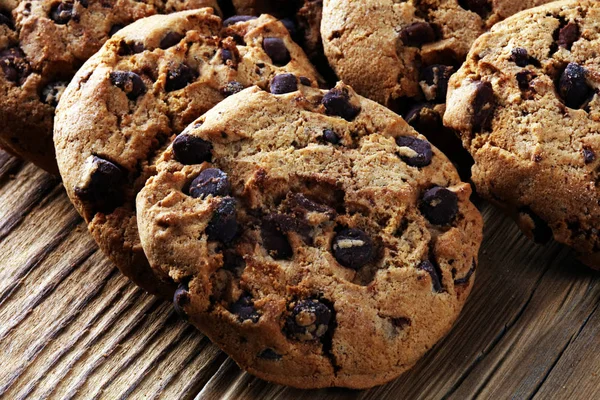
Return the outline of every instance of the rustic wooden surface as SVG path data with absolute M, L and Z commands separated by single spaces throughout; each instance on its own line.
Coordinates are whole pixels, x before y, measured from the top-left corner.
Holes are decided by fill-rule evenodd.
M 0 152 L 0 397 L 8 399 L 76 398 L 257 399 L 297 399 L 500 398 L 571 398 L 592 399 L 600 396 L 600 274 L 587 269 L 574 260 L 573 253 L 554 243 L 543 247 L 533 245 L 497 210 L 486 204 L 480 205 L 487 225 L 474 291 L 453 331 L 409 372 L 390 384 L 365 391 L 335 389 L 303 391 L 270 384 L 244 373 L 224 354 L 201 334 L 177 319 L 170 306 L 146 294 L 123 278 L 118 271 L 96 248 L 81 219 L 71 206 L 57 179 Z

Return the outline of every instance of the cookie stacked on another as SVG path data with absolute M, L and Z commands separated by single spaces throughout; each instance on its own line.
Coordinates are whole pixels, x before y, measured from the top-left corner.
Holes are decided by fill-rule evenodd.
M 61 95 L 79 67 L 101 47 L 105 41 L 123 27 L 138 19 L 152 15 L 203 7 L 212 7 L 219 13 L 217 0 L 152 1 L 124 0 L 66 0 L 62 1 L 46 0 L 15 0 L 0 2 L 0 90 L 3 96 L 0 106 L 0 146 L 8 151 L 29 161 L 53 173 L 58 173 L 57 169 L 52 138 L 55 108 Z
M 480 194 L 514 215 L 523 231 L 537 241 L 544 242 L 552 238 L 573 247 L 588 266 L 600 269 L 600 98 L 597 91 L 600 86 L 600 2 L 585 1 L 561 1 L 520 13 L 495 26 L 475 42 L 465 63 L 450 81 L 447 108 L 443 123 L 459 132 L 464 144 L 474 157 L 473 180 Z
M 156 170 L 137 196 L 137 216 L 142 245 L 156 274 L 178 283 L 174 307 L 227 352 L 239 365 L 263 379 L 303 388 L 337 386 L 364 388 L 387 382 L 408 369 L 452 327 L 472 287 L 482 233 L 482 217 L 469 200 L 471 186 L 462 182 L 449 160 L 394 113 L 376 103 L 356 95 L 351 88 L 341 83 L 328 92 L 303 85 L 295 75 L 281 74 L 272 79 L 268 92 L 257 87 L 249 88 L 221 102 L 185 129 L 158 159 Z
M 164 15 L 159 15 L 140 20 L 115 33 L 99 52 L 85 63 L 64 92 L 57 111 L 54 137 L 59 168 L 69 197 L 85 219 L 94 238 L 125 275 L 149 292 L 170 296 L 174 288 L 170 283 L 157 280 L 149 267 L 139 242 L 134 203 L 137 192 L 154 170 L 153 160 L 189 123 L 228 96 L 254 84 L 267 88 L 275 74 L 293 73 L 300 79 L 299 84 L 316 86 L 319 77 L 298 45 L 294 43 L 285 27 L 273 17 L 265 16 L 224 26 L 221 20 L 210 8 Z

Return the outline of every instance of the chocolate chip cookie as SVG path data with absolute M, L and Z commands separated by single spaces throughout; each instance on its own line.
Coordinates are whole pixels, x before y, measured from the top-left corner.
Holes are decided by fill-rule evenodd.
M 323 21 L 321 31 L 326 56 L 340 79 L 354 87 L 358 93 L 400 112 L 406 112 L 406 98 L 415 98 L 435 104 L 444 102 L 449 77 L 461 64 L 474 40 L 496 22 L 520 10 L 551 1 L 549 0 L 410 0 L 406 1 L 378 0 L 350 1 L 344 0 L 323 0 Z
M 459 132 L 465 146 L 474 157 L 473 180 L 480 194 L 513 214 L 524 232 L 536 241 L 544 242 L 552 238 L 573 247 L 590 267 L 600 268 L 600 101 L 597 91 L 600 86 L 600 62 L 597 55 L 600 44 L 600 3 L 593 1 L 561 1 L 520 13 L 497 25 L 475 42 L 464 65 L 450 80 L 445 124 Z
M 254 84 L 267 88 L 275 74 L 289 72 L 298 77 L 300 85 L 316 85 L 318 76 L 302 51 L 291 39 L 285 27 L 273 17 L 265 16 L 224 26 L 210 8 L 164 15 L 159 15 L 140 20 L 114 34 L 101 50 L 83 65 L 64 92 L 57 110 L 55 125 L 55 141 L 58 164 L 69 197 L 88 223 L 89 228 L 99 245 L 128 277 L 148 291 L 170 295 L 169 287 L 154 278 L 139 243 L 134 204 L 136 194 L 153 170 L 152 159 L 170 143 L 171 138 L 204 112 L 226 97 Z
M 470 201 L 471 187 L 460 180 L 450 161 L 397 115 L 380 105 L 356 95 L 351 88 L 341 83 L 328 92 L 302 85 L 294 77 L 284 73 L 271 80 L 270 93 L 255 86 L 228 98 L 187 127 L 157 161 L 156 175 L 150 177 L 136 199 L 141 242 L 153 268 L 164 280 L 174 280 L 179 285 L 174 298 L 175 307 L 248 371 L 268 381 L 304 388 L 335 386 L 364 388 L 390 381 L 409 368 L 451 328 L 473 285 L 478 250 L 482 235 L 482 218 Z
M 216 0 L 153 1 L 123 0 L 66 0 L 62 1 L 48 0 L 17 0 L 0 2 L 0 91 L 3 97 L 0 106 L 0 146 L 14 154 L 28 160 L 53 173 L 57 173 L 57 169 L 52 141 L 53 121 L 55 108 L 68 83 L 80 66 L 99 49 L 106 40 L 125 25 L 146 16 L 202 7 L 213 7 L 219 12 Z

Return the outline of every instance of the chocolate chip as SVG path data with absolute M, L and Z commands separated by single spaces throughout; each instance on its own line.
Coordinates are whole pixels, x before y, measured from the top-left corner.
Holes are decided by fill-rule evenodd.
M 448 86 L 448 82 L 451 76 L 455 71 L 455 67 L 436 64 L 426 67 L 421 73 L 421 80 L 424 81 L 427 87 L 424 91 L 425 95 L 428 100 L 443 103 L 446 101 L 446 97 Z
M 127 71 L 115 71 L 110 73 L 110 79 L 111 83 L 125 92 L 127 96 L 130 100 L 134 100 L 145 93 L 146 93 L 146 87 L 141 77 L 137 74 L 133 72 Z
M 516 75 L 516 79 L 518 83 L 520 90 L 524 91 L 531 90 L 530 82 L 535 78 L 538 76 L 531 71 L 527 70 L 522 70 L 524 71 L 519 71 Z
M 49 84 L 42 89 L 41 101 L 44 103 L 49 105 L 53 107 L 56 107 L 59 101 L 62 94 L 66 88 L 69 82 L 61 81 L 56 81 L 58 82 L 53 82 Z
M 288 203 L 291 210 L 297 215 L 304 215 L 308 212 L 314 212 L 326 214 L 332 219 L 336 214 L 335 210 L 328 206 L 323 204 L 318 203 L 308 198 L 302 193 L 292 193 L 288 195 Z
M 283 66 L 289 63 L 291 59 L 290 54 L 284 42 L 281 38 L 269 37 L 263 39 L 263 48 L 265 52 L 271 59 L 274 64 L 278 66 Z
M 301 76 L 299 78 L 300 83 L 303 85 L 307 86 L 311 86 L 312 85 L 312 81 L 307 77 Z
M 222 61 L 226 63 L 228 60 L 234 61 L 234 57 L 232 52 L 228 49 L 221 49 L 220 54 Z
M 491 5 L 489 0 L 459 0 L 458 2 L 461 7 L 467 10 L 477 13 L 480 17 L 485 18 L 491 11 Z
M 476 267 L 476 263 L 473 261 L 471 268 L 469 270 L 462 278 L 454 279 L 454 285 L 462 285 L 466 284 L 470 281 L 471 277 L 475 271 Z
M 173 300 L 173 305 L 176 312 L 183 320 L 187 320 L 188 316 L 184 310 L 184 307 L 190 303 L 188 282 L 181 282 L 178 286 L 174 293 Z
M 334 88 L 325 94 L 322 100 L 322 104 L 324 105 L 326 114 L 333 116 L 339 116 L 348 121 L 352 121 L 359 113 L 361 109 L 360 107 L 356 107 L 351 104 L 349 95 L 347 91 Z
M 168 71 L 167 76 L 167 80 L 165 86 L 165 90 L 168 92 L 174 91 L 182 89 L 197 79 L 199 75 L 197 71 L 185 64 L 181 64 L 175 68 Z
M 84 168 L 84 173 L 83 182 L 80 186 L 76 186 L 74 190 L 76 196 L 83 202 L 92 206 L 95 212 L 109 213 L 122 204 L 124 200 L 124 191 L 122 186 L 125 182 L 125 177 L 122 169 L 114 163 L 105 159 L 93 155 L 87 158 Z
M 30 64 L 25 60 L 25 54 L 18 48 L 8 48 L 0 51 L 0 66 L 7 80 L 15 83 L 22 84 L 31 72 Z
M 436 40 L 436 35 L 432 25 L 426 22 L 416 22 L 401 30 L 399 34 L 400 39 L 404 45 L 414 47 L 418 47 L 424 44 L 432 42 Z
M 257 19 L 257 17 L 256 16 L 244 15 L 236 15 L 228 18 L 223 21 L 223 26 L 226 27 L 241 22 L 245 22 L 251 20 Z
M 323 132 L 323 136 L 322 136 L 325 141 L 335 145 L 339 144 L 340 140 L 339 136 L 332 130 L 330 129 L 325 129 Z
M 289 316 L 286 321 L 285 328 L 287 335 L 297 340 L 304 341 L 316 340 L 324 336 L 329 329 L 332 319 L 333 313 L 330 307 L 319 300 L 313 299 L 301 300 L 296 302 Z
M 219 169 L 215 168 L 209 168 L 202 171 L 192 182 L 189 189 L 190 195 L 194 198 L 204 198 L 210 195 L 215 197 L 220 196 L 225 196 L 229 195 L 231 189 L 227 174 Z
M 271 218 L 266 217 L 261 224 L 261 236 L 263 245 L 273 259 L 290 259 L 293 255 L 293 250 L 284 232 L 279 225 Z
M 408 165 L 418 167 L 424 167 L 430 164 L 433 156 L 432 149 L 430 143 L 412 136 L 401 136 L 396 138 L 396 142 L 399 147 L 398 153 L 401 159 Z
M 432 262 L 428 260 L 423 260 L 417 267 L 417 269 L 424 270 L 430 275 L 434 292 L 442 292 L 442 288 L 440 276 L 441 275 L 437 268 Z
M 436 186 L 424 192 L 421 200 L 420 209 L 424 215 L 432 224 L 439 225 L 446 225 L 452 222 L 455 218 L 458 212 L 458 198 L 456 194 L 448 189 L 440 186 Z
M 411 325 L 411 320 L 407 318 L 403 317 L 400 317 L 396 318 L 392 318 L 390 319 L 393 325 L 397 328 L 401 330 L 406 328 L 406 327 Z
M 375 249 L 372 241 L 366 233 L 360 229 L 346 228 L 341 231 L 333 238 L 332 245 L 333 255 L 340 264 L 346 267 L 354 269 L 358 269 L 372 261 L 375 255 Z
M 593 92 L 592 88 L 587 84 L 586 77 L 586 69 L 575 63 L 569 63 L 559 79 L 559 94 L 563 99 L 567 107 L 577 109 L 586 103 Z
M 67 24 L 73 17 L 75 12 L 73 8 L 74 4 L 71 2 L 62 2 L 52 6 L 50 12 L 50 18 L 57 24 Z
M 123 56 L 138 54 L 144 51 L 145 49 L 144 44 L 139 42 L 131 42 L 121 41 L 119 45 L 118 55 Z
M 226 85 L 222 90 L 223 95 L 227 97 L 234 94 L 241 92 L 244 88 L 243 84 L 239 82 L 235 81 L 231 81 L 226 84 Z
M 162 49 L 167 49 L 180 43 L 181 41 L 185 36 L 184 34 L 170 31 L 161 40 L 158 46 Z
M 211 161 L 212 157 L 212 145 L 211 143 L 196 136 L 184 133 L 178 135 L 174 141 L 172 146 L 175 159 L 183 164 L 189 165 L 196 164 L 200 164 L 206 161 Z
M 257 357 L 266 360 L 274 361 L 278 361 L 282 359 L 282 356 L 273 350 L 269 348 L 266 348 L 257 355 Z
M 213 216 L 206 229 L 209 240 L 214 240 L 226 243 L 232 242 L 237 232 L 236 204 L 237 204 L 236 200 L 231 197 L 224 197 L 220 202 L 215 211 Z
M 494 92 L 491 83 L 479 81 L 475 83 L 475 94 L 473 104 L 473 119 L 472 121 L 473 131 L 477 132 L 483 130 L 488 130 L 490 127 L 496 103 Z
M 583 151 L 583 155 L 585 164 L 589 164 L 593 162 L 595 159 L 596 158 L 595 153 L 592 149 L 588 148 L 584 148 Z
M 119 31 L 125 26 L 121 24 L 115 24 L 110 28 L 109 33 L 109 37 L 111 37 Z
M 580 29 L 578 24 L 573 22 L 569 22 L 569 23 L 562 27 L 559 31 L 557 42 L 558 46 L 566 49 L 571 50 L 573 43 L 580 39 Z
M 533 240 L 537 243 L 541 244 L 545 244 L 549 242 L 553 236 L 552 230 L 546 222 L 540 217 L 536 214 L 528 207 L 523 207 L 518 211 L 522 214 L 524 214 L 530 218 L 534 225 L 534 226 L 531 232 L 533 236 Z
M 438 135 L 443 130 L 442 119 L 439 113 L 435 110 L 431 104 L 425 103 L 418 103 L 408 110 L 408 111 L 404 116 L 405 121 L 410 125 L 418 132 L 429 137 L 429 135 Z
M 249 320 L 254 323 L 258 322 L 260 316 L 257 312 L 253 304 L 252 298 L 247 294 L 240 297 L 236 302 L 232 304 L 230 308 L 230 312 L 238 316 L 239 322 L 243 322 Z
M 517 48 L 512 49 L 511 54 L 509 59 L 514 62 L 517 66 L 522 67 L 526 67 L 529 63 L 529 58 L 528 53 L 526 49 L 521 47 L 517 47 Z
M 276 75 L 272 80 L 270 86 L 270 92 L 273 94 L 283 94 L 296 91 L 298 89 L 296 75 L 289 73 Z
M 14 30 L 14 26 L 11 19 L 9 15 L 7 15 L 3 12 L 0 12 L 0 25 L 4 25 L 11 29 L 12 30 Z

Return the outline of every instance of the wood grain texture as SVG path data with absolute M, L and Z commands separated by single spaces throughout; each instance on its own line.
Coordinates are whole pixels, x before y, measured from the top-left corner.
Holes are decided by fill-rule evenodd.
M 453 330 L 410 371 L 389 384 L 366 391 L 335 389 L 303 391 L 266 383 L 245 373 L 203 335 L 176 317 L 170 306 L 147 294 L 127 281 L 96 247 L 81 219 L 71 206 L 58 179 L 0 152 L 0 366 L 0 397 L 8 399 L 157 399 L 354 399 L 577 398 L 600 398 L 600 273 L 588 270 L 576 261 L 572 253 L 555 243 L 543 247 L 534 245 L 521 235 L 513 223 L 491 206 L 482 203 L 486 229 L 474 291 Z

